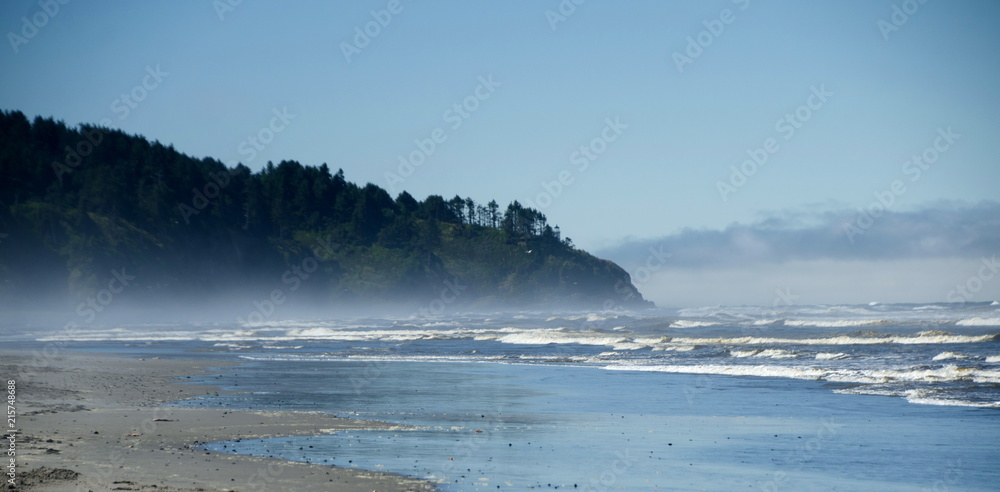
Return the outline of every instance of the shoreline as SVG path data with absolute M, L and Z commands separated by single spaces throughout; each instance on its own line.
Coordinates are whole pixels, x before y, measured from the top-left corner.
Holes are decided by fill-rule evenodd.
M 207 442 L 287 436 L 319 435 L 348 430 L 386 430 L 406 427 L 383 422 L 341 418 L 321 413 L 179 408 L 164 405 L 200 395 L 224 393 L 215 386 L 200 384 L 182 384 L 182 378 L 213 373 L 206 368 L 236 365 L 226 360 L 137 359 L 114 355 L 61 351 L 40 367 L 24 352 L 3 349 L 0 353 L 0 378 L 15 381 L 15 402 L 16 490 L 34 491 L 109 490 L 176 491 L 221 490 L 232 491 L 263 490 L 425 491 L 436 490 L 430 482 L 395 474 L 240 455 L 204 451 L 198 446 Z M 6 449 L 9 429 L 5 426 L 4 439 Z M 9 458 L 4 457 L 5 473 Z

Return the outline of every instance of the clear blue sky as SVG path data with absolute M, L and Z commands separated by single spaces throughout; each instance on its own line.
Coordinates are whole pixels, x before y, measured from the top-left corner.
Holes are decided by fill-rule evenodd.
M 401 8 L 370 42 L 346 60 L 343 49 L 390 1 L 245 1 L 220 15 L 213 1 L 141 2 L 72 0 L 49 19 L 37 1 L 9 0 L 0 7 L 0 25 L 8 42 L 0 48 L 0 107 L 61 119 L 72 125 L 109 118 L 116 127 L 170 144 L 186 154 L 247 162 L 238 145 L 268 125 L 276 108 L 296 116 L 248 165 L 257 170 L 268 160 L 292 159 L 344 169 L 349 180 L 389 186 L 385 173 L 397 171 L 398 157 L 417 150 L 414 139 L 427 139 L 440 127 L 446 140 L 398 187 L 421 199 L 430 194 L 471 196 L 478 201 L 533 201 L 565 169 L 572 180 L 542 211 L 581 247 L 601 250 L 629 240 L 663 237 L 690 228 L 721 229 L 732 223 L 751 223 L 783 210 L 853 209 L 867 205 L 895 179 L 906 179 L 907 189 L 891 206 L 900 212 L 947 200 L 979 201 L 998 197 L 1000 129 L 1000 28 L 1000 3 L 989 1 L 729 1 L 586 1 L 553 27 L 547 11 L 558 12 L 560 1 L 473 2 L 401 0 Z M 765 165 L 723 200 L 717 185 L 770 137 L 778 146 Z M 940 127 L 961 135 L 915 183 L 901 171 L 906 160 L 934 144 Z M 776 122 L 808 101 L 814 87 L 832 93 L 790 137 Z M 608 117 L 627 125 L 582 172 L 576 150 L 602 135 Z M 493 89 L 455 129 L 446 111 L 475 94 L 482 76 L 501 84 Z M 168 74 L 121 120 L 122 95 L 142 83 L 149 67 Z M 680 71 L 674 59 L 700 32 L 707 46 Z M 878 22 L 892 24 L 893 6 L 920 7 L 885 38 Z M 48 20 L 26 43 L 11 42 L 23 27 L 22 16 Z M 709 34 L 703 22 L 721 18 L 730 21 L 718 35 Z

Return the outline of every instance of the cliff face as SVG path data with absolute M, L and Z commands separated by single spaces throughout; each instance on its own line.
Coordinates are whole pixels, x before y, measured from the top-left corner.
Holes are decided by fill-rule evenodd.
M 648 306 L 621 267 L 574 248 L 539 212 L 514 202 L 502 210 L 495 201 L 480 205 L 469 199 L 432 196 L 420 202 L 404 192 L 394 199 L 376 185 L 357 186 L 326 166 L 312 167 L 285 160 L 255 173 L 241 165 L 230 169 L 214 159 L 193 159 L 159 143 L 98 127 L 69 129 L 59 122 L 38 118 L 29 123 L 20 112 L 0 113 L 0 234 L 0 296 L 10 305 L 51 296 L 73 302 L 104 299 L 117 295 L 155 302 L 159 299 L 199 300 L 262 293 L 320 304 L 401 303 L 433 312 L 441 305 L 488 308 L 567 308 L 608 309 Z

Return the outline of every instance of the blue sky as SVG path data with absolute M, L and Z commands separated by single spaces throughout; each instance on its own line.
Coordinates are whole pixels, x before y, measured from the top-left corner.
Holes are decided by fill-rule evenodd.
M 892 193 L 890 212 L 903 213 L 997 199 L 1000 61 L 1000 3 L 984 1 L 688 1 L 684 2 L 534 1 L 491 2 L 427 1 L 287 2 L 246 0 L 228 10 L 228 0 L 164 2 L 67 2 L 54 15 L 44 14 L 45 2 L 12 0 L 0 7 L 0 25 L 8 43 L 0 49 L 0 107 L 61 119 L 72 125 L 109 119 L 113 126 L 171 144 L 187 154 L 244 162 L 256 170 L 269 160 L 292 159 L 344 169 L 349 180 L 407 191 L 420 198 L 434 194 L 532 203 L 582 248 L 607 253 L 627 267 L 642 262 L 627 251 L 693 230 L 723 230 L 735 224 L 760 224 L 778 216 L 838 213 L 840 231 L 881 194 Z M 773 284 L 756 286 L 715 302 L 709 290 L 686 303 L 769 302 Z M 268 126 L 276 110 L 293 115 L 288 124 L 249 159 L 247 139 Z M 907 292 L 913 298 L 943 299 L 949 290 L 937 274 L 923 293 Z M 975 263 L 985 252 L 959 249 L 931 259 Z M 773 138 L 765 165 L 746 164 L 742 178 L 732 172 Z M 423 162 L 410 173 L 399 170 L 399 157 L 423 152 Z M 414 141 L 430 139 L 437 128 L 440 141 L 427 153 Z M 651 280 L 643 290 L 660 303 L 670 305 L 673 294 L 657 297 Z M 23 37 L 24 17 L 46 22 Z M 976 299 L 1000 296 L 1000 287 L 989 284 Z M 697 264 L 699 269 L 732 268 L 723 261 Z M 887 258 L 862 258 L 894 272 Z M 921 166 L 910 158 L 925 153 L 934 160 Z M 837 294 L 811 285 L 817 299 Z M 694 55 L 679 70 L 675 54 Z M 878 291 L 844 298 L 861 303 Z M 890 191 L 897 179 L 906 186 L 901 194 Z M 587 159 L 580 146 L 603 152 Z M 840 256 L 802 261 L 845 262 Z M 847 233 L 832 238 L 854 247 Z M 661 283 L 672 277 L 666 268 L 657 273 Z M 366 40 L 357 36 L 366 29 L 378 35 Z M 968 277 L 960 267 L 950 268 L 959 279 Z M 121 95 L 141 96 L 129 106 Z M 937 139 L 950 128 L 950 143 Z

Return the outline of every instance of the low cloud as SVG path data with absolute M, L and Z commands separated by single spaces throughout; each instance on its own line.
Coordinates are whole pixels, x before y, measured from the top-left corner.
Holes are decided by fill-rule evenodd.
M 938 258 L 973 258 L 1000 253 L 1000 202 L 983 202 L 975 205 L 959 204 L 945 204 L 910 212 L 886 212 L 860 234 L 849 235 L 848 227 L 856 226 L 859 212 L 846 210 L 819 212 L 783 212 L 749 225 L 735 224 L 721 230 L 700 230 L 688 229 L 665 237 L 632 241 L 613 248 L 602 250 L 599 254 L 627 266 L 640 264 L 649 254 L 649 247 L 660 248 L 672 254 L 670 268 L 730 267 L 742 265 L 779 264 L 794 261 L 833 260 L 892 260 Z
M 637 240 L 598 252 L 599 256 L 613 260 L 629 271 L 643 295 L 661 306 L 727 305 L 744 304 L 770 305 L 792 299 L 799 304 L 843 304 L 880 302 L 944 302 L 993 300 L 1000 297 L 1000 275 L 993 276 L 991 259 L 1000 255 L 1000 202 L 984 202 L 976 204 L 944 203 L 910 212 L 886 212 L 851 241 L 846 228 L 856 224 L 860 212 L 847 210 L 825 211 L 783 211 L 748 225 L 734 224 L 722 230 L 686 230 L 660 238 Z M 659 256 L 669 255 L 669 260 L 653 269 L 646 266 L 654 252 Z M 985 267 L 990 279 L 980 278 Z

